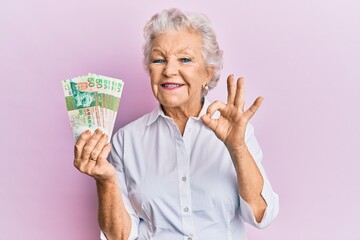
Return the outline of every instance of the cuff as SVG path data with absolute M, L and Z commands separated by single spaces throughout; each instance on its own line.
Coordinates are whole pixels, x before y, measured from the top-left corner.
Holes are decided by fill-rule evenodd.
M 131 230 L 130 235 L 128 239 L 129 240 L 133 240 L 137 239 L 138 235 L 138 227 L 139 221 L 138 217 L 130 214 L 131 222 Z M 106 236 L 105 235 L 101 230 L 100 232 L 100 240 L 107 240 Z
M 241 215 L 244 221 L 257 228 L 264 228 L 268 226 L 276 217 L 278 215 L 279 209 L 279 198 L 277 194 L 272 190 L 270 183 L 266 181 L 264 184 L 261 194 L 265 201 L 267 205 L 262 220 L 259 222 L 256 221 L 253 211 L 249 204 L 239 195 L 240 201 L 240 207 Z

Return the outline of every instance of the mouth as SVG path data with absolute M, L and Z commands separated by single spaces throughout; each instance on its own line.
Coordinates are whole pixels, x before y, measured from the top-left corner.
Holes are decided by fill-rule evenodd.
M 168 82 L 169 83 L 165 83 L 161 84 L 161 87 L 167 90 L 173 90 L 181 87 L 185 84 L 174 83 Z

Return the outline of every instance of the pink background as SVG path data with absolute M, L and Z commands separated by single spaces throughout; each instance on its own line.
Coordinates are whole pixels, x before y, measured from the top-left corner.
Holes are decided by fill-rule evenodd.
M 226 99 L 226 76 L 231 73 L 245 76 L 247 87 L 246 97 L 250 103 L 258 95 L 265 95 L 265 101 L 253 120 L 257 136 L 264 151 L 264 165 L 275 190 L 279 193 L 281 202 L 280 215 L 271 226 L 263 230 L 257 230 L 249 226 L 249 239 L 298 240 L 310 239 L 345 240 L 360 240 L 359 224 L 360 204 L 360 148 L 359 144 L 360 128 L 360 4 L 358 0 L 248 1 L 125 1 L 65 0 L 61 1 L 41 0 L 1 0 L 0 7 L 1 131 L 0 204 L 0 239 L 58 240 L 69 239 L 81 240 L 98 239 L 96 188 L 92 179 L 77 172 L 72 163 L 73 141 L 60 80 L 91 72 L 121 78 L 126 82 L 116 126 L 118 128 L 151 110 L 157 104 L 151 93 L 148 78 L 142 67 L 142 29 L 146 20 L 163 8 L 174 7 L 205 13 L 212 21 L 225 55 L 225 61 L 221 83 L 209 95 L 209 100 Z

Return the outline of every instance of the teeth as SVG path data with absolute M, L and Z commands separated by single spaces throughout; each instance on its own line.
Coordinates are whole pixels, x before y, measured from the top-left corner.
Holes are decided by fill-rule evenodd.
M 181 84 L 163 84 L 163 86 L 171 88 L 172 87 L 177 87 L 183 85 Z

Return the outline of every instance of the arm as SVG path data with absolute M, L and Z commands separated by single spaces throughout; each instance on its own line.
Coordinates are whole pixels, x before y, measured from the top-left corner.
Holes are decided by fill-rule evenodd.
M 267 205 L 261 194 L 263 188 L 264 182 L 263 178 L 257 166 L 246 145 L 245 145 L 236 151 L 229 151 L 231 157 L 233 161 L 237 176 L 238 189 L 241 196 L 249 205 L 252 209 L 256 220 L 259 223 L 262 219 Z
M 267 177 L 264 169 L 261 162 L 262 162 L 263 154 L 261 149 L 257 141 L 254 133 L 254 129 L 252 125 L 248 123 L 246 130 L 245 138 L 246 140 L 246 145 L 248 150 L 256 164 L 259 171 L 262 177 L 263 181 L 263 186 L 261 190 L 261 197 L 265 200 L 266 204 L 266 208 L 263 214 L 261 221 L 257 220 L 256 219 L 251 206 L 244 200 L 239 193 L 240 205 L 240 212 L 243 220 L 257 228 L 263 228 L 267 226 L 275 219 L 278 214 L 279 210 L 279 199 L 277 194 L 273 191 L 270 183 Z
M 131 224 L 130 217 L 125 208 L 119 191 L 115 168 L 106 160 L 111 150 L 111 144 L 107 142 L 109 137 L 98 129 L 92 136 L 89 130 L 83 133 L 75 144 L 75 154 L 74 165 L 79 171 L 92 177 L 96 180 L 97 189 L 99 201 L 98 215 L 100 227 L 105 234 L 108 240 L 117 239 L 128 239 L 131 229 Z
M 252 106 L 246 111 L 244 111 L 244 82 L 243 78 L 239 78 L 237 82 L 237 86 L 234 85 L 233 75 L 229 75 L 227 83 L 228 87 L 228 95 L 227 104 L 217 101 L 208 106 L 207 114 L 201 117 L 205 125 L 212 129 L 218 138 L 223 141 L 228 150 L 233 162 L 237 176 L 238 189 L 241 196 L 251 208 L 254 214 L 256 221 L 259 222 L 262 220 L 267 205 L 261 194 L 264 186 L 264 180 L 256 162 L 250 153 L 245 140 L 245 133 L 248 122 L 260 106 L 263 98 L 262 97 L 258 97 Z M 221 114 L 220 118 L 216 119 L 210 118 L 218 110 Z
M 116 239 L 128 239 L 131 229 L 131 222 L 130 217 L 125 208 L 122 199 L 121 195 L 119 191 L 117 179 L 113 179 L 106 182 L 97 181 L 97 189 L 99 202 L 98 215 L 98 219 L 100 227 L 108 240 Z

